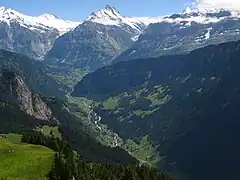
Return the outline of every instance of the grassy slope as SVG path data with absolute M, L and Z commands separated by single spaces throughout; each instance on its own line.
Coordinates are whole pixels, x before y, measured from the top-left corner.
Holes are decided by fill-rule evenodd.
M 148 136 L 143 136 L 139 143 L 137 143 L 134 141 L 130 139 L 125 142 L 124 145 L 124 149 L 127 149 L 134 157 L 138 158 L 141 162 L 146 163 L 152 166 L 156 166 L 156 164 L 160 159 L 159 153 L 158 153 L 156 149 L 151 143 L 148 139 Z
M 21 137 L 23 137 L 19 134 L 10 133 L 8 134 L 4 134 L 0 135 L 1 136 L 2 136 L 9 141 L 13 143 L 21 143 Z
M 8 135 L 7 139 L 0 137 L 0 179 L 15 180 L 43 180 L 51 168 L 51 165 L 53 153 L 50 149 L 40 146 L 27 144 L 23 144 L 15 143 L 18 136 L 16 135 Z M 10 142 L 12 138 L 14 142 Z
M 62 139 L 62 136 L 58 129 L 58 127 L 43 126 L 41 129 L 43 134 L 46 135 L 50 135 L 51 130 L 52 131 L 54 136 L 60 139 Z
M 100 142 L 102 144 L 106 146 L 110 146 L 115 142 L 116 134 L 112 132 L 104 125 L 99 122 L 97 125 L 93 123 L 92 117 L 94 112 L 91 106 L 93 102 L 94 101 L 90 101 L 85 98 L 77 98 L 69 96 L 68 98 L 69 102 L 69 107 L 74 106 L 76 107 L 74 108 L 70 108 L 71 113 L 72 113 L 81 120 L 81 124 L 82 123 L 94 133 L 95 135 L 96 140 Z M 117 137 L 119 145 L 120 144 L 122 143 L 122 140 Z M 85 115 L 81 112 L 85 112 L 86 113 Z
M 71 88 L 75 86 L 87 73 L 88 72 L 80 68 L 75 68 L 73 69 L 68 70 L 70 71 L 64 72 L 52 72 L 48 74 L 50 76 L 56 80 L 56 81 L 65 85 Z

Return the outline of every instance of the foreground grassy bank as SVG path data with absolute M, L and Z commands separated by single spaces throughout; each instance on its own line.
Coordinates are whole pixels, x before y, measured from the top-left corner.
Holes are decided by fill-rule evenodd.
M 0 180 L 42 180 L 46 179 L 45 177 L 48 173 L 51 168 L 53 153 L 53 151 L 45 147 L 36 145 L 24 144 L 17 142 L 11 142 L 8 138 L 4 138 L 0 136 Z

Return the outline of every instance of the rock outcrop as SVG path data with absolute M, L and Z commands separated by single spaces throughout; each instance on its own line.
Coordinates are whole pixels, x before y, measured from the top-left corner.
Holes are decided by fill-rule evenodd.
M 32 116 L 33 116 L 38 119 L 45 120 L 51 120 L 52 118 L 52 112 L 48 105 L 43 101 L 41 97 L 37 94 L 32 93 L 23 80 L 20 76 L 15 73 L 11 72 L 7 70 L 0 70 L 0 101 L 3 101 L 9 103 L 14 104 L 19 106 L 21 110 Z

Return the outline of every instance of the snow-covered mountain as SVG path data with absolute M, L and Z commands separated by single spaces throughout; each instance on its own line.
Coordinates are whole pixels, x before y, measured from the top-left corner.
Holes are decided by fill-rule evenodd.
M 80 22 L 74 22 L 62 19 L 52 14 L 44 14 L 40 16 L 28 16 L 8 8 L 0 7 L 0 49 L 3 49 L 25 54 L 36 59 L 43 60 L 44 56 L 51 65 L 51 62 L 58 65 L 63 63 L 74 65 L 78 64 L 82 67 L 87 66 L 91 69 L 96 69 L 99 67 L 107 65 L 115 58 L 120 55 L 118 59 L 125 60 L 134 58 L 153 57 L 164 54 L 181 53 L 185 53 L 197 48 L 210 44 L 214 44 L 227 41 L 239 39 L 240 25 L 240 12 L 236 10 L 214 9 L 205 9 L 201 8 L 197 9 L 186 8 L 183 12 L 161 17 L 130 17 L 122 15 L 116 8 L 108 5 L 106 7 L 90 14 L 88 18 Z
M 4 7 L 0 7 L 0 21 L 5 22 L 9 25 L 13 22 L 16 22 L 20 24 L 20 26 L 28 28 L 31 30 L 36 30 L 42 32 L 45 30 L 57 29 L 59 31 L 60 35 L 65 33 L 74 28 L 80 24 L 80 22 L 74 22 L 62 19 L 52 14 L 50 14 L 46 13 L 39 16 L 31 16 L 25 15 L 12 9 Z
M 187 8 L 186 10 L 180 13 L 170 15 L 158 19 L 158 22 L 154 24 L 150 24 L 138 38 L 136 42 L 127 50 L 114 60 L 114 62 L 122 60 L 126 60 L 142 58 L 157 57 L 161 55 L 178 54 L 187 53 L 195 49 L 206 46 L 212 44 L 216 44 L 225 42 L 230 41 L 240 40 L 240 11 L 235 10 L 215 9 L 193 9 Z
M 240 12 L 235 10 L 230 11 L 222 9 L 195 9 L 187 8 L 183 12 L 162 17 L 128 17 L 123 15 L 115 8 L 108 5 L 106 7 L 90 14 L 88 18 L 74 30 L 58 38 L 54 46 L 48 53 L 46 57 L 49 63 L 59 66 L 64 65 L 76 66 L 93 70 L 117 61 L 138 58 L 156 57 L 165 54 L 178 54 L 187 53 L 193 50 L 207 45 L 240 39 Z
M 64 20 L 54 15 L 50 14 L 44 14 L 40 16 L 35 16 L 37 17 L 25 15 L 9 8 L 4 7 L 0 7 L 0 49 L 2 49 L 19 53 L 24 54 L 30 57 L 38 60 L 42 60 L 47 51 L 51 49 L 56 39 L 63 34 L 73 29 L 81 23 L 79 22 L 75 22 Z
M 98 23 L 106 25 L 112 25 L 121 27 L 128 26 L 130 27 L 137 32 L 143 32 L 144 30 L 149 24 L 154 23 L 161 22 L 163 19 L 163 17 L 130 17 L 122 15 L 116 8 L 109 5 L 106 5 L 105 8 L 101 9 L 100 10 L 96 12 L 92 12 L 90 16 L 89 16 L 87 20 Z
M 240 11 L 234 10 L 218 9 L 213 9 L 215 8 L 209 9 L 202 9 L 204 8 L 198 9 L 192 9 L 188 7 L 181 13 L 173 14 L 169 16 L 166 16 L 162 18 L 162 23 L 163 21 L 166 22 L 175 23 L 183 21 L 199 23 L 199 24 L 203 24 L 216 23 L 222 20 L 232 18 L 240 18 Z
M 147 25 L 144 23 L 133 18 L 124 16 L 120 14 L 120 12 L 114 7 L 108 5 L 104 8 L 99 10 L 99 11 L 91 13 L 87 20 L 89 20 L 93 22 L 98 23 L 105 25 L 109 25 L 121 27 L 128 27 L 133 31 L 141 33 L 146 27 Z
M 96 12 L 91 13 L 89 17 L 82 23 L 72 31 L 66 33 L 57 39 L 53 47 L 47 54 L 45 57 L 45 59 L 49 64 L 59 66 L 69 66 L 78 67 L 91 70 L 94 70 L 109 64 L 115 58 L 132 45 L 134 41 L 136 41 L 138 37 L 146 28 L 147 24 L 134 18 L 127 17 L 120 14 L 116 8 L 107 5 L 106 7 Z

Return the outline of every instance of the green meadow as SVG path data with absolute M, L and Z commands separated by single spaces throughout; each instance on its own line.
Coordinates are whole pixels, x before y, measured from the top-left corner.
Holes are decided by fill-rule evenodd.
M 37 145 L 23 144 L 20 141 L 20 135 L 9 134 L 3 136 L 5 137 L 0 136 L 0 180 L 42 180 L 46 179 L 46 176 L 51 168 L 53 153 L 53 151 L 45 147 Z

